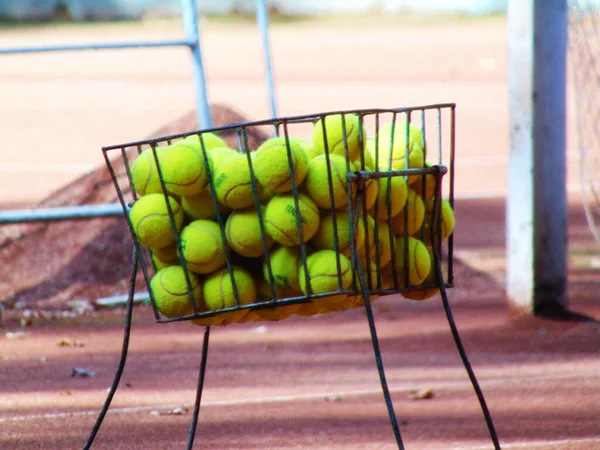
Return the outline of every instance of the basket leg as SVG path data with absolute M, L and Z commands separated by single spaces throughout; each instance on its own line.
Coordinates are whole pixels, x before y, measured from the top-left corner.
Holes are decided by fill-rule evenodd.
M 210 326 L 205 327 L 203 342 L 201 361 L 200 365 L 197 389 L 192 419 L 188 436 L 187 450 L 192 450 L 196 432 L 198 419 L 205 376 L 210 332 Z
M 485 420 L 495 450 L 500 450 L 500 445 L 493 421 L 484 397 L 461 340 L 456 326 L 446 292 L 441 266 L 441 260 L 438 249 L 433 245 L 434 264 L 436 272 L 436 278 L 437 282 L 440 287 L 440 292 L 444 308 L 454 341 L 464 366 L 467 372 L 473 388 L 479 401 Z
M 83 450 L 90 449 L 106 415 L 119 384 L 126 362 L 130 337 L 132 313 L 133 309 L 133 301 L 135 290 L 135 285 L 138 267 L 138 255 L 137 250 L 134 245 L 128 291 L 128 299 L 126 309 L 123 343 L 121 355 L 118 367 L 111 387 L 93 428 L 86 442 L 83 447 Z
M 384 397 L 397 444 L 400 450 L 404 450 L 404 446 L 402 440 L 398 422 L 396 416 L 387 383 L 384 370 L 382 357 L 379 346 L 369 293 L 366 281 L 362 274 L 362 270 L 359 266 L 358 275 L 365 301 L 365 309 L 368 320 L 374 354 Z

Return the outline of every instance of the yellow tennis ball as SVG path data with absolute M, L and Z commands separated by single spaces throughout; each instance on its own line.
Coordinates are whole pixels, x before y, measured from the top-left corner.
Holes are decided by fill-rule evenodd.
M 401 292 L 402 296 L 408 299 L 419 301 L 428 299 L 432 297 L 439 292 L 439 288 L 433 288 L 425 289 L 425 288 L 420 290 Z M 425 278 L 422 283 L 424 285 L 437 285 L 437 277 L 434 262 L 433 254 L 430 250 L 429 252 L 431 268 L 429 274 Z
M 226 147 L 216 147 L 207 151 L 207 155 L 211 169 L 214 172 L 215 169 L 222 160 L 227 158 L 227 157 L 239 155 L 240 153 L 233 149 Z
M 389 264 L 392 258 L 392 251 L 390 237 L 390 229 L 387 223 L 383 221 L 375 221 L 375 226 L 373 230 L 374 241 L 370 253 L 370 260 L 375 263 L 378 267 L 383 268 Z
M 390 217 L 395 217 L 404 207 L 406 203 L 408 194 L 408 185 L 403 177 L 395 176 L 397 177 L 385 178 L 381 178 L 379 181 L 379 187 L 377 196 L 377 200 L 374 205 L 373 215 L 380 220 L 386 220 Z
M 306 295 L 325 294 L 329 293 L 334 294 L 339 291 L 346 291 L 351 287 L 353 279 L 351 262 L 347 257 L 332 250 L 319 250 L 308 257 L 306 261 L 306 268 L 308 272 L 305 271 L 305 265 L 301 264 L 298 276 L 301 290 Z M 314 301 L 327 309 L 332 310 L 343 309 L 348 306 L 348 298 L 347 294 L 340 294 L 327 297 L 314 298 Z
M 312 159 L 308 165 L 308 172 L 305 181 L 305 185 L 306 191 L 314 202 L 320 207 L 326 209 L 330 209 L 343 208 L 348 206 L 348 171 L 353 172 L 355 169 L 353 164 L 347 162 L 342 156 L 335 154 L 330 155 L 320 155 Z M 356 186 L 352 184 L 351 191 L 354 194 Z M 331 196 L 330 185 L 332 189 L 333 197 Z M 331 185 L 330 182 L 329 174 L 331 174 Z M 327 160 L 329 157 L 329 168 Z
M 269 271 L 269 265 L 274 283 L 276 287 L 289 291 L 300 292 L 300 286 L 298 278 L 298 274 L 301 263 L 301 252 L 299 247 L 294 247 L 278 246 L 269 252 L 269 259 L 265 258 L 263 264 L 263 278 L 269 283 L 271 279 Z
M 162 188 L 159 177 L 153 149 L 146 149 L 139 154 L 131 166 L 130 173 L 134 191 L 143 196 L 152 193 L 162 193 Z M 164 149 L 160 147 L 155 147 L 157 158 L 159 158 Z
M 358 247 L 358 255 L 362 262 L 366 262 L 367 256 L 371 257 L 375 248 L 375 230 L 376 222 L 374 218 L 370 215 L 366 215 L 366 219 L 362 213 L 360 213 L 358 221 L 358 227 L 363 229 L 364 238 L 362 245 Z
M 203 292 L 204 302 L 208 310 L 216 310 L 255 303 L 257 296 L 257 289 L 256 284 L 251 274 L 245 269 L 239 266 L 233 266 L 231 274 L 228 268 L 224 268 L 207 276 L 203 285 Z M 225 325 L 239 321 L 251 311 L 248 309 L 241 309 L 219 314 L 222 318 L 221 325 Z
M 217 211 L 213 198 L 212 190 L 207 185 L 207 188 L 198 194 L 190 196 L 181 196 L 181 205 L 186 217 L 190 220 L 215 220 L 217 217 Z M 231 211 L 231 209 L 218 203 L 217 204 L 218 210 L 222 218 L 225 218 Z
M 172 244 L 168 246 L 163 248 L 154 248 L 151 250 L 152 260 L 157 272 L 163 268 L 168 267 L 174 265 L 179 265 L 180 261 L 177 252 L 177 248 L 176 244 Z
M 176 235 L 172 227 L 167 205 L 164 195 L 155 193 L 146 195 L 138 199 L 133 205 L 129 213 L 130 220 L 136 237 L 139 242 L 147 247 L 158 248 L 166 247 L 175 242 Z M 181 230 L 184 218 L 182 210 L 178 202 L 173 197 L 168 197 L 174 220 L 177 232 Z
M 369 297 L 371 302 L 375 301 L 379 297 L 378 290 L 388 289 L 385 286 L 385 277 L 383 273 L 383 269 L 378 269 L 377 265 L 373 262 L 370 262 L 368 269 L 365 264 L 362 268 L 363 277 L 369 293 Z M 351 307 L 362 307 L 365 303 L 365 298 L 362 292 L 362 288 L 359 277 L 355 273 L 357 290 L 362 293 L 353 295 L 349 295 L 349 302 L 352 302 Z
M 299 296 L 300 292 L 278 286 L 274 286 L 274 294 L 270 283 L 264 280 L 261 280 L 258 286 L 257 299 L 258 302 L 267 302 L 276 299 L 280 300 Z M 289 305 L 275 305 L 274 307 L 257 309 L 254 311 L 260 318 L 272 321 L 283 320 L 295 314 L 300 307 L 300 304 L 291 304 Z
M 323 154 L 326 152 L 348 158 L 348 161 L 355 161 L 361 149 L 359 134 L 365 139 L 365 133 L 359 131 L 361 128 L 361 123 L 359 117 L 354 114 L 336 114 L 326 116 L 324 120 L 319 119 L 315 124 L 313 131 L 313 145 L 317 154 Z M 324 134 L 325 129 L 326 141 Z
M 307 163 L 311 161 L 316 155 L 317 157 L 317 151 L 313 145 L 307 141 L 303 139 L 289 136 L 289 140 L 298 143 L 303 149 L 307 157 Z
M 187 144 L 185 140 L 174 143 L 166 148 L 160 153 L 159 162 L 162 175 L 168 192 L 180 196 L 197 194 L 203 190 L 208 186 L 208 174 L 203 156 L 194 150 L 193 146 Z
M 209 220 L 197 220 L 190 223 L 184 227 L 180 235 L 181 246 L 184 259 L 189 270 L 196 273 L 205 274 L 212 272 L 222 267 L 226 262 L 226 252 L 221 233 L 221 229 L 217 223 Z
M 427 248 L 422 242 L 415 238 L 411 237 L 406 238 L 402 237 L 396 238 L 395 257 L 395 267 L 400 289 L 406 285 L 411 286 L 417 286 L 421 284 L 430 272 L 431 266 L 430 254 Z M 408 283 L 406 283 L 405 271 L 407 267 L 408 271 Z M 408 266 L 406 264 L 405 258 L 407 258 Z
M 150 284 L 151 292 L 158 310 L 164 316 L 170 318 L 185 316 L 194 312 L 192 300 L 189 295 L 189 289 L 183 268 L 177 265 L 173 265 L 162 269 L 155 274 L 152 279 Z M 198 311 L 201 311 L 204 307 L 202 300 L 202 289 L 200 281 L 197 276 L 188 272 L 193 295 Z
M 298 199 L 299 212 L 296 207 L 294 196 L 287 194 L 277 196 L 270 200 L 265 209 L 265 219 L 267 231 L 275 241 L 284 246 L 293 246 L 300 245 L 300 236 L 306 244 L 314 235 L 317 231 L 320 223 L 319 210 L 313 201 L 306 194 L 298 193 Z M 299 233 L 298 220 L 300 221 L 302 228 L 302 234 Z
M 402 211 L 392 219 L 392 228 L 395 236 L 401 236 L 406 235 L 411 236 L 413 235 L 422 227 L 426 211 L 424 202 L 418 194 L 413 190 L 409 189 L 406 205 Z M 405 219 L 407 227 L 405 227 Z
M 348 257 L 351 255 L 351 246 L 352 236 L 351 232 L 353 224 L 348 212 L 335 212 L 335 221 L 331 214 L 327 213 L 321 217 L 319 227 L 316 233 L 311 240 L 311 244 L 320 249 L 326 249 L 335 250 L 335 240 L 336 236 L 335 231 L 337 231 L 337 239 L 338 251 Z M 355 248 L 359 248 L 364 243 L 364 227 L 357 226 L 354 233 L 355 243 Z
M 421 175 L 414 183 L 412 183 L 411 187 L 418 195 L 422 197 L 425 202 L 429 201 L 435 195 L 436 191 L 436 177 L 432 174 Z M 429 162 L 425 162 L 425 167 L 430 167 L 433 165 Z M 425 192 L 424 197 L 423 192 Z
M 227 143 L 220 137 L 216 134 L 211 132 L 206 132 L 199 134 L 190 135 L 183 140 L 192 144 L 198 151 L 202 152 L 201 138 L 204 145 L 205 150 L 209 151 L 215 148 L 224 148 L 228 147 Z
M 407 141 L 406 121 L 396 120 L 395 127 L 393 122 L 384 125 L 378 130 L 377 149 L 374 143 L 371 149 L 374 157 L 377 150 L 376 158 L 378 165 L 378 170 L 402 170 L 406 169 L 407 159 L 408 154 L 408 168 L 422 168 L 424 165 L 424 149 L 425 143 L 421 128 L 411 124 L 408 125 L 409 132 Z M 417 175 L 408 176 L 409 185 L 414 182 L 420 177 Z
M 243 209 L 254 205 L 255 201 L 255 194 L 253 190 L 250 169 L 246 154 L 237 154 L 221 160 L 215 169 L 214 178 L 214 186 L 217 197 L 220 203 L 232 209 Z M 262 186 L 255 180 L 258 198 L 262 193 Z
M 231 248 L 240 255 L 251 258 L 257 258 L 265 254 L 265 241 L 269 249 L 273 244 L 273 240 L 266 230 L 264 211 L 265 207 L 260 205 L 261 215 L 260 218 L 254 207 L 247 208 L 242 210 L 234 210 L 227 219 L 226 226 L 226 234 L 227 240 Z M 263 228 L 261 230 L 261 219 Z M 265 239 L 263 239 L 263 233 L 264 231 Z
M 440 199 L 440 228 L 441 242 L 445 241 L 453 232 L 455 225 L 455 217 L 453 209 L 449 202 L 444 199 Z M 430 229 L 432 221 L 432 217 L 435 199 L 430 199 L 425 206 L 425 217 L 423 223 L 423 240 L 428 247 L 431 247 L 431 233 Z
M 292 191 L 293 183 L 298 188 L 304 180 L 307 172 L 307 157 L 303 148 L 297 141 L 291 139 L 287 143 L 285 137 L 274 137 L 264 142 L 256 151 L 253 162 L 255 176 L 261 185 L 274 193 L 283 193 Z M 293 168 L 294 176 L 292 179 L 291 172 Z M 288 143 L 289 145 L 289 155 L 288 152 Z

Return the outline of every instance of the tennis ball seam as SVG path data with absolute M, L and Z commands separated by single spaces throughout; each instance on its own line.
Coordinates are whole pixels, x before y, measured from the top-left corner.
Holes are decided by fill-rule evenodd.
M 187 291 L 183 293 L 174 292 L 168 289 L 167 288 L 163 283 L 163 276 L 166 274 L 164 273 L 165 272 L 161 273 L 159 279 L 159 283 L 162 289 L 167 293 L 175 297 L 187 296 L 190 293 Z M 198 283 L 194 284 L 194 280 L 190 278 L 190 282 L 192 283 L 192 292 L 198 287 Z
M 263 253 L 259 251 L 257 254 L 256 249 L 242 244 L 238 241 L 233 239 L 231 228 L 232 228 L 234 219 L 237 217 L 236 211 L 233 211 L 230 217 L 227 221 L 226 226 L 227 226 L 226 230 L 226 234 L 229 240 L 235 243 L 235 246 L 243 249 L 247 252 L 258 257 Z M 261 241 L 262 244 L 262 238 Z
M 341 143 L 342 145 L 342 150 L 344 150 L 344 144 L 343 146 L 344 139 L 343 135 L 342 135 L 339 141 L 337 141 L 334 145 L 328 146 L 329 148 L 329 153 L 335 153 L 333 149 L 339 144 Z M 349 136 L 353 134 L 352 133 L 354 130 L 354 123 L 350 123 L 350 128 L 346 127 L 346 139 L 349 141 Z M 350 145 L 348 145 L 348 154 L 350 157 Z M 340 130 L 342 130 L 341 126 L 341 122 L 340 125 Z M 347 123 L 346 119 L 343 121 Z M 350 144 L 349 142 L 347 143 Z M 325 143 L 324 146 L 325 148 Z
M 139 227 L 146 219 L 158 217 L 164 218 L 162 217 L 169 217 L 169 216 L 168 212 L 164 213 L 155 213 L 147 215 L 146 215 L 139 220 L 136 226 L 136 234 L 140 235 L 139 234 Z M 173 209 L 173 215 L 175 215 L 179 212 L 179 208 L 175 209 Z
M 283 230 L 270 221 L 266 220 L 266 224 L 267 223 L 272 227 L 278 231 L 280 233 L 285 236 L 289 244 L 290 243 L 295 243 L 295 239 L 292 238 Z
M 223 195 L 223 198 L 224 202 L 228 203 L 229 202 L 228 197 L 231 192 L 241 187 L 245 187 L 252 184 L 251 182 L 247 182 L 243 183 L 239 183 L 231 187 L 227 190 L 225 192 Z

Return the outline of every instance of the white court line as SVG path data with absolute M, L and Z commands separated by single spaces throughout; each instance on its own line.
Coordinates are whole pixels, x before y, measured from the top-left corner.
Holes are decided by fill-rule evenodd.
M 266 397 L 246 398 L 224 400 L 202 401 L 202 407 L 232 406 L 274 403 L 289 403 L 298 401 L 317 400 L 332 398 L 341 399 L 355 397 L 362 397 L 382 394 L 380 386 L 368 389 L 360 390 L 283 395 Z M 576 374 L 553 374 L 524 377 L 494 378 L 479 380 L 480 386 L 499 385 L 510 383 L 518 383 L 547 380 L 560 380 L 579 379 L 583 376 L 596 378 L 600 375 L 575 373 Z M 464 388 L 469 389 L 473 388 L 468 380 L 446 382 L 434 381 L 429 382 L 423 381 L 419 384 L 415 383 L 408 386 L 388 388 L 390 393 L 408 393 L 416 389 L 426 388 L 452 390 L 459 391 Z M 78 416 L 98 415 L 98 409 L 93 411 L 82 411 L 26 415 L 0 418 L 0 423 L 17 422 L 38 419 L 51 419 Z M 159 405 L 120 407 L 110 408 L 109 413 L 133 413 L 151 410 L 169 410 L 183 407 L 192 408 L 194 405 L 178 404 L 163 404 Z
M 525 449 L 536 448 L 549 449 L 555 446 L 570 444 L 600 443 L 600 437 L 596 438 L 589 438 L 569 439 L 537 441 L 513 442 L 506 443 L 500 442 L 502 449 L 516 449 L 527 448 Z M 477 445 L 475 446 L 468 446 L 452 447 L 452 450 L 489 450 L 491 445 Z M 448 447 L 444 447 L 445 450 Z

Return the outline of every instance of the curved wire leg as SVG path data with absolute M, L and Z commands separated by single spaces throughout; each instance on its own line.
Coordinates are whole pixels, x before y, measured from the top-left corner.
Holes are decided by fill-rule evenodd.
M 437 283 L 440 287 L 440 292 L 444 308 L 454 341 L 464 366 L 467 372 L 473 388 L 479 401 L 491 439 L 496 450 L 500 450 L 501 448 L 491 415 L 487 406 L 485 399 L 464 348 L 457 329 L 449 303 L 445 287 L 441 266 L 441 259 L 435 245 L 434 244 L 433 249 Z
M 86 442 L 83 447 L 83 450 L 87 450 L 91 448 L 93 442 L 101 426 L 105 416 L 109 408 L 121 378 L 126 362 L 130 337 L 131 322 L 133 307 L 133 302 L 138 265 L 138 255 L 137 250 L 134 245 L 129 283 L 128 296 L 125 319 L 125 326 L 121 356 L 119 363 L 113 382 L 106 399 L 93 428 Z
M 192 419 L 188 436 L 187 450 L 192 450 L 194 442 L 198 419 L 204 382 L 206 365 L 208 353 L 208 348 L 210 332 L 210 326 L 205 327 L 201 359 L 197 389 Z
M 397 444 L 400 450 L 404 450 L 404 446 L 402 440 L 398 423 L 393 406 L 390 393 L 388 388 L 381 354 L 373 315 L 371 303 L 366 281 L 362 275 L 362 270 L 359 263 L 358 275 L 362 290 L 365 302 L 365 310 L 367 315 L 371 336 L 373 349 L 383 393 Z

